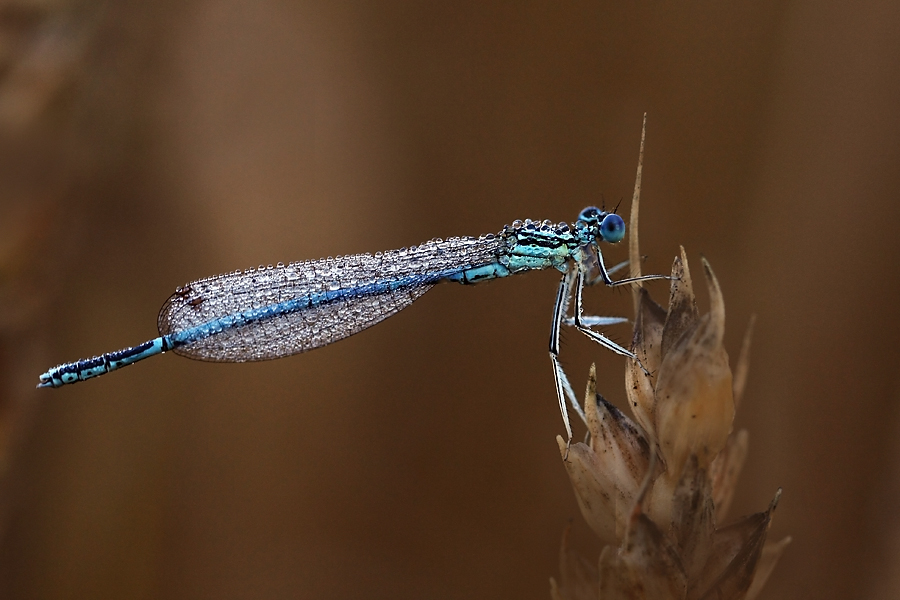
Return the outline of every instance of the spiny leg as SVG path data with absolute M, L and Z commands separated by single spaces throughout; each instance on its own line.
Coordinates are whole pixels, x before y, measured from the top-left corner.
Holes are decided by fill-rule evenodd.
M 590 329 L 584 320 L 582 315 L 583 309 L 582 300 L 582 296 L 585 283 L 584 273 L 578 271 L 575 295 L 574 326 L 590 339 L 615 353 L 634 360 L 645 374 L 649 376 L 649 372 L 643 365 L 638 357 L 632 352 L 614 342 L 601 334 Z
M 629 322 L 629 319 L 624 317 L 607 317 L 583 315 L 581 318 L 581 323 L 586 326 L 590 327 L 597 326 L 602 327 Z M 566 317 L 563 322 L 570 327 L 575 325 L 575 317 Z
M 567 433 L 567 450 L 573 437 L 565 401 L 566 397 L 583 422 L 587 423 L 586 416 L 559 361 L 559 337 L 561 324 L 573 325 L 587 337 L 616 353 L 635 360 L 644 373 L 650 374 L 636 355 L 602 335 L 590 329 L 591 325 L 607 325 L 627 322 L 628 318 L 583 316 L 582 295 L 585 279 L 581 268 L 577 267 L 568 270 L 563 276 L 560 283 L 554 310 L 550 342 L 550 354 L 560 410 Z M 613 281 L 609 275 L 623 268 L 629 263 L 625 262 L 616 265 L 610 270 L 606 269 L 598 247 L 594 254 L 599 275 L 591 280 L 591 284 L 602 280 L 606 285 L 613 286 L 647 280 L 662 279 L 670 279 L 670 277 L 659 275 L 652 275 Z M 577 283 L 575 315 L 572 319 L 566 318 L 574 277 L 577 277 Z
M 573 438 L 573 434 L 566 406 L 566 398 L 567 396 L 573 408 L 583 421 L 587 422 L 584 412 L 578 401 L 566 375 L 559 362 L 559 341 L 560 331 L 568 305 L 568 301 L 571 291 L 572 269 L 563 275 L 559 287 L 554 309 L 549 348 L 550 355 L 560 410 L 567 433 L 567 450 L 565 460 L 568 454 L 568 448 Z
M 596 317 L 583 315 L 582 297 L 584 285 L 593 285 L 601 281 L 606 285 L 611 287 L 643 281 L 663 279 L 671 281 L 672 276 L 658 275 L 648 275 L 623 279 L 615 281 L 609 276 L 624 267 L 628 262 L 622 262 L 607 271 L 600 247 L 594 246 L 590 255 L 593 260 L 590 265 L 580 264 L 575 296 L 576 305 L 574 318 L 565 320 L 566 324 L 574 326 L 585 335 L 602 346 L 616 353 L 636 361 L 638 365 L 647 376 L 651 375 L 635 354 L 602 335 L 590 329 L 590 326 L 617 322 L 615 317 Z M 597 270 L 597 275 L 585 279 L 585 271 Z
M 629 319 L 624 317 L 606 317 L 587 315 L 582 315 L 581 320 L 582 324 L 591 327 L 602 327 L 629 322 Z M 623 261 L 607 270 L 607 274 L 610 276 L 628 266 L 630 261 Z M 574 317 L 566 317 L 564 321 L 567 326 L 574 326 L 575 322 Z M 590 285 L 589 281 L 587 284 Z
M 565 395 L 574 409 L 584 423 L 587 424 L 586 415 L 576 395 L 564 370 L 560 367 L 559 371 Z M 571 296 L 572 283 L 574 278 L 574 273 L 569 272 L 566 276 L 566 290 L 563 296 L 563 302 L 559 309 L 559 313 L 563 316 L 567 314 Z M 559 347 L 559 329 L 557 326 L 556 343 L 556 356 L 558 365 Z M 619 318 L 608 318 L 616 321 Z M 564 322 L 568 321 L 567 318 Z
M 660 279 L 671 280 L 671 276 L 661 275 L 646 275 L 613 281 L 610 275 L 624 267 L 628 262 L 618 264 L 608 271 L 605 265 L 602 253 L 598 247 L 594 245 L 592 254 L 595 264 L 591 267 L 596 267 L 598 274 L 586 281 L 587 285 L 593 285 L 601 281 L 606 285 L 611 287 L 643 281 L 656 280 Z

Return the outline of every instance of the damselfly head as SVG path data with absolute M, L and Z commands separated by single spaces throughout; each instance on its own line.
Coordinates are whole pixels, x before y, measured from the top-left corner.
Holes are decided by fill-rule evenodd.
M 622 240 L 625 234 L 625 224 L 623 219 L 614 213 L 608 213 L 595 207 L 591 206 L 582 210 L 578 218 L 577 225 L 580 225 L 590 230 L 594 237 L 609 243 L 616 243 Z

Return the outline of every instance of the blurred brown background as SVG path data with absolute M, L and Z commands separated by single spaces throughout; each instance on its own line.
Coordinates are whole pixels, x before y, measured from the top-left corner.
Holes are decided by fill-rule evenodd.
M 166 356 L 100 379 L 61 390 L 33 390 L 38 374 L 53 364 L 131 345 L 155 336 L 155 313 L 176 284 L 236 268 L 411 245 L 433 237 L 494 232 L 516 217 L 571 221 L 584 205 L 631 197 L 643 111 L 649 112 L 641 223 L 645 271 L 667 271 L 679 245 L 712 261 L 726 295 L 732 358 L 751 313 L 758 315 L 749 388 L 735 425 L 750 429 L 751 450 L 732 513 L 762 511 L 780 485 L 785 489 L 771 535 L 795 537 L 765 590 L 767 598 L 895 598 L 900 596 L 900 407 L 897 307 L 900 209 L 900 3 L 884 1 L 593 2 L 555 3 L 122 2 L 48 1 L 5 2 L 0 10 L 0 393 L 4 457 L 0 512 L 0 596 L 14 598 L 547 598 L 562 530 L 572 518 L 575 545 L 590 557 L 600 553 L 580 517 L 553 438 L 561 432 L 546 347 L 557 275 L 541 273 L 476 287 L 440 286 L 400 315 L 358 336 L 309 354 L 263 364 L 219 365 Z M 569 332 L 562 357 L 577 390 L 595 360 L 605 396 L 622 404 L 624 362 Z M 629 295 L 592 288 L 588 308 L 603 314 L 629 314 Z M 611 331 L 627 343 L 628 328 Z

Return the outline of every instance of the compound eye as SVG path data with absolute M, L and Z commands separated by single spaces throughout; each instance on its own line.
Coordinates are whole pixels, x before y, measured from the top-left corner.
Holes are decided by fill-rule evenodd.
M 611 243 L 616 243 L 622 240 L 625 234 L 625 224 L 623 219 L 616 214 L 609 214 L 605 216 L 600 225 L 600 233 L 604 241 Z
M 586 222 L 596 222 L 600 213 L 599 209 L 592 206 L 590 206 L 583 209 L 579 215 L 578 220 Z

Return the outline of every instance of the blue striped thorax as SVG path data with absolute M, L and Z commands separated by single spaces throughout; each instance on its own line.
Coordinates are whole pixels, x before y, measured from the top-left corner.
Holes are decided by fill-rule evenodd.
M 567 262 L 581 243 L 567 223 L 552 224 L 550 221 L 536 222 L 530 220 L 516 221 L 504 228 L 500 235 L 505 239 L 507 251 L 499 260 L 509 269 L 510 273 L 517 273 L 523 271 L 544 269 L 552 267 L 565 272 Z
M 594 207 L 588 207 L 583 210 L 572 226 L 564 222 L 555 225 L 548 221 L 539 222 L 528 220 L 514 222 L 504 228 L 500 235 L 506 240 L 507 252 L 500 259 L 500 263 L 508 269 L 510 274 L 523 271 L 555 268 L 562 272 L 567 271 L 566 261 L 583 262 L 591 254 L 598 241 L 617 242 L 623 238 L 625 229 L 624 221 L 617 214 L 604 212 Z

